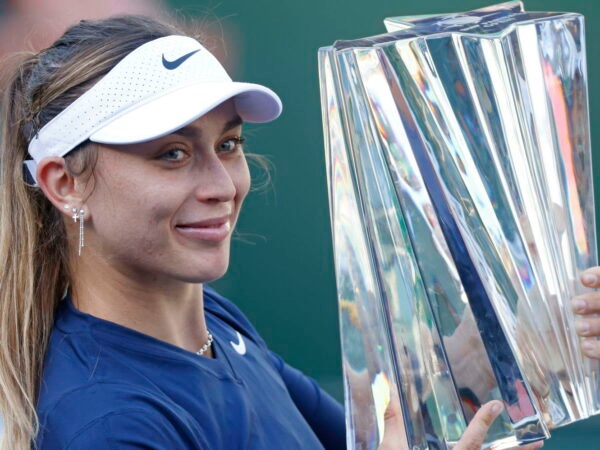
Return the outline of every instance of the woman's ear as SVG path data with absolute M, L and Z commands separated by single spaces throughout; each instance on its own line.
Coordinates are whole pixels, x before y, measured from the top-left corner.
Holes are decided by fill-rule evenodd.
M 37 182 L 45 195 L 55 207 L 68 216 L 72 216 L 72 208 L 81 208 L 83 204 L 83 200 L 81 194 L 77 189 L 77 185 L 75 177 L 68 172 L 65 159 L 61 157 L 45 157 L 37 165 Z M 68 209 L 65 205 L 69 205 Z

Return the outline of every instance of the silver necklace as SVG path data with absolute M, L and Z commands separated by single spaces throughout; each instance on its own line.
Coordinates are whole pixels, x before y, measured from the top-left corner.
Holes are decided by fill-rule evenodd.
M 196 354 L 201 356 L 210 348 L 212 344 L 214 339 L 212 334 L 211 334 L 209 330 L 207 330 L 207 334 L 208 338 L 206 343 L 196 352 Z

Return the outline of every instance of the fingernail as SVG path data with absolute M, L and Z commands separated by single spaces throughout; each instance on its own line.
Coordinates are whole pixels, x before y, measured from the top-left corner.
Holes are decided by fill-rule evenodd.
M 587 334 L 590 330 L 590 326 L 587 322 L 579 320 L 575 322 L 575 327 L 578 333 L 581 334 Z
M 589 274 L 584 274 L 581 276 L 581 280 L 583 284 L 588 285 L 595 285 L 597 281 L 597 277 L 595 275 Z
M 491 412 L 496 416 L 499 415 L 503 408 L 503 407 L 502 403 L 498 402 L 494 402 L 494 403 L 491 408 Z
M 575 313 L 581 313 L 585 312 L 586 307 L 586 303 L 584 300 L 575 298 L 577 299 L 572 299 L 572 307 Z

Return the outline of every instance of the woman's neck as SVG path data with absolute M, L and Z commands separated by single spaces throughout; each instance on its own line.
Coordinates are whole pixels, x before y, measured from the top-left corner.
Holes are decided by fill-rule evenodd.
M 74 265 L 71 287 L 73 303 L 78 310 L 102 319 L 130 328 L 190 351 L 197 351 L 207 341 L 207 332 L 203 306 L 202 285 L 173 280 L 159 279 L 155 277 L 134 277 L 119 270 L 118 266 L 99 262 L 93 258 L 80 258 Z M 208 351 L 205 356 L 213 356 Z

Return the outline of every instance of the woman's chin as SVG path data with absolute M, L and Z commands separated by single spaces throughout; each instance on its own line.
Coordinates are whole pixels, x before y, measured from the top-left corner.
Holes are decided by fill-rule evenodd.
M 207 283 L 215 281 L 221 278 L 226 274 L 228 267 L 228 262 L 225 264 L 215 264 L 210 267 L 204 267 L 200 270 L 195 270 L 191 273 L 185 274 L 183 275 L 184 281 L 191 283 Z

